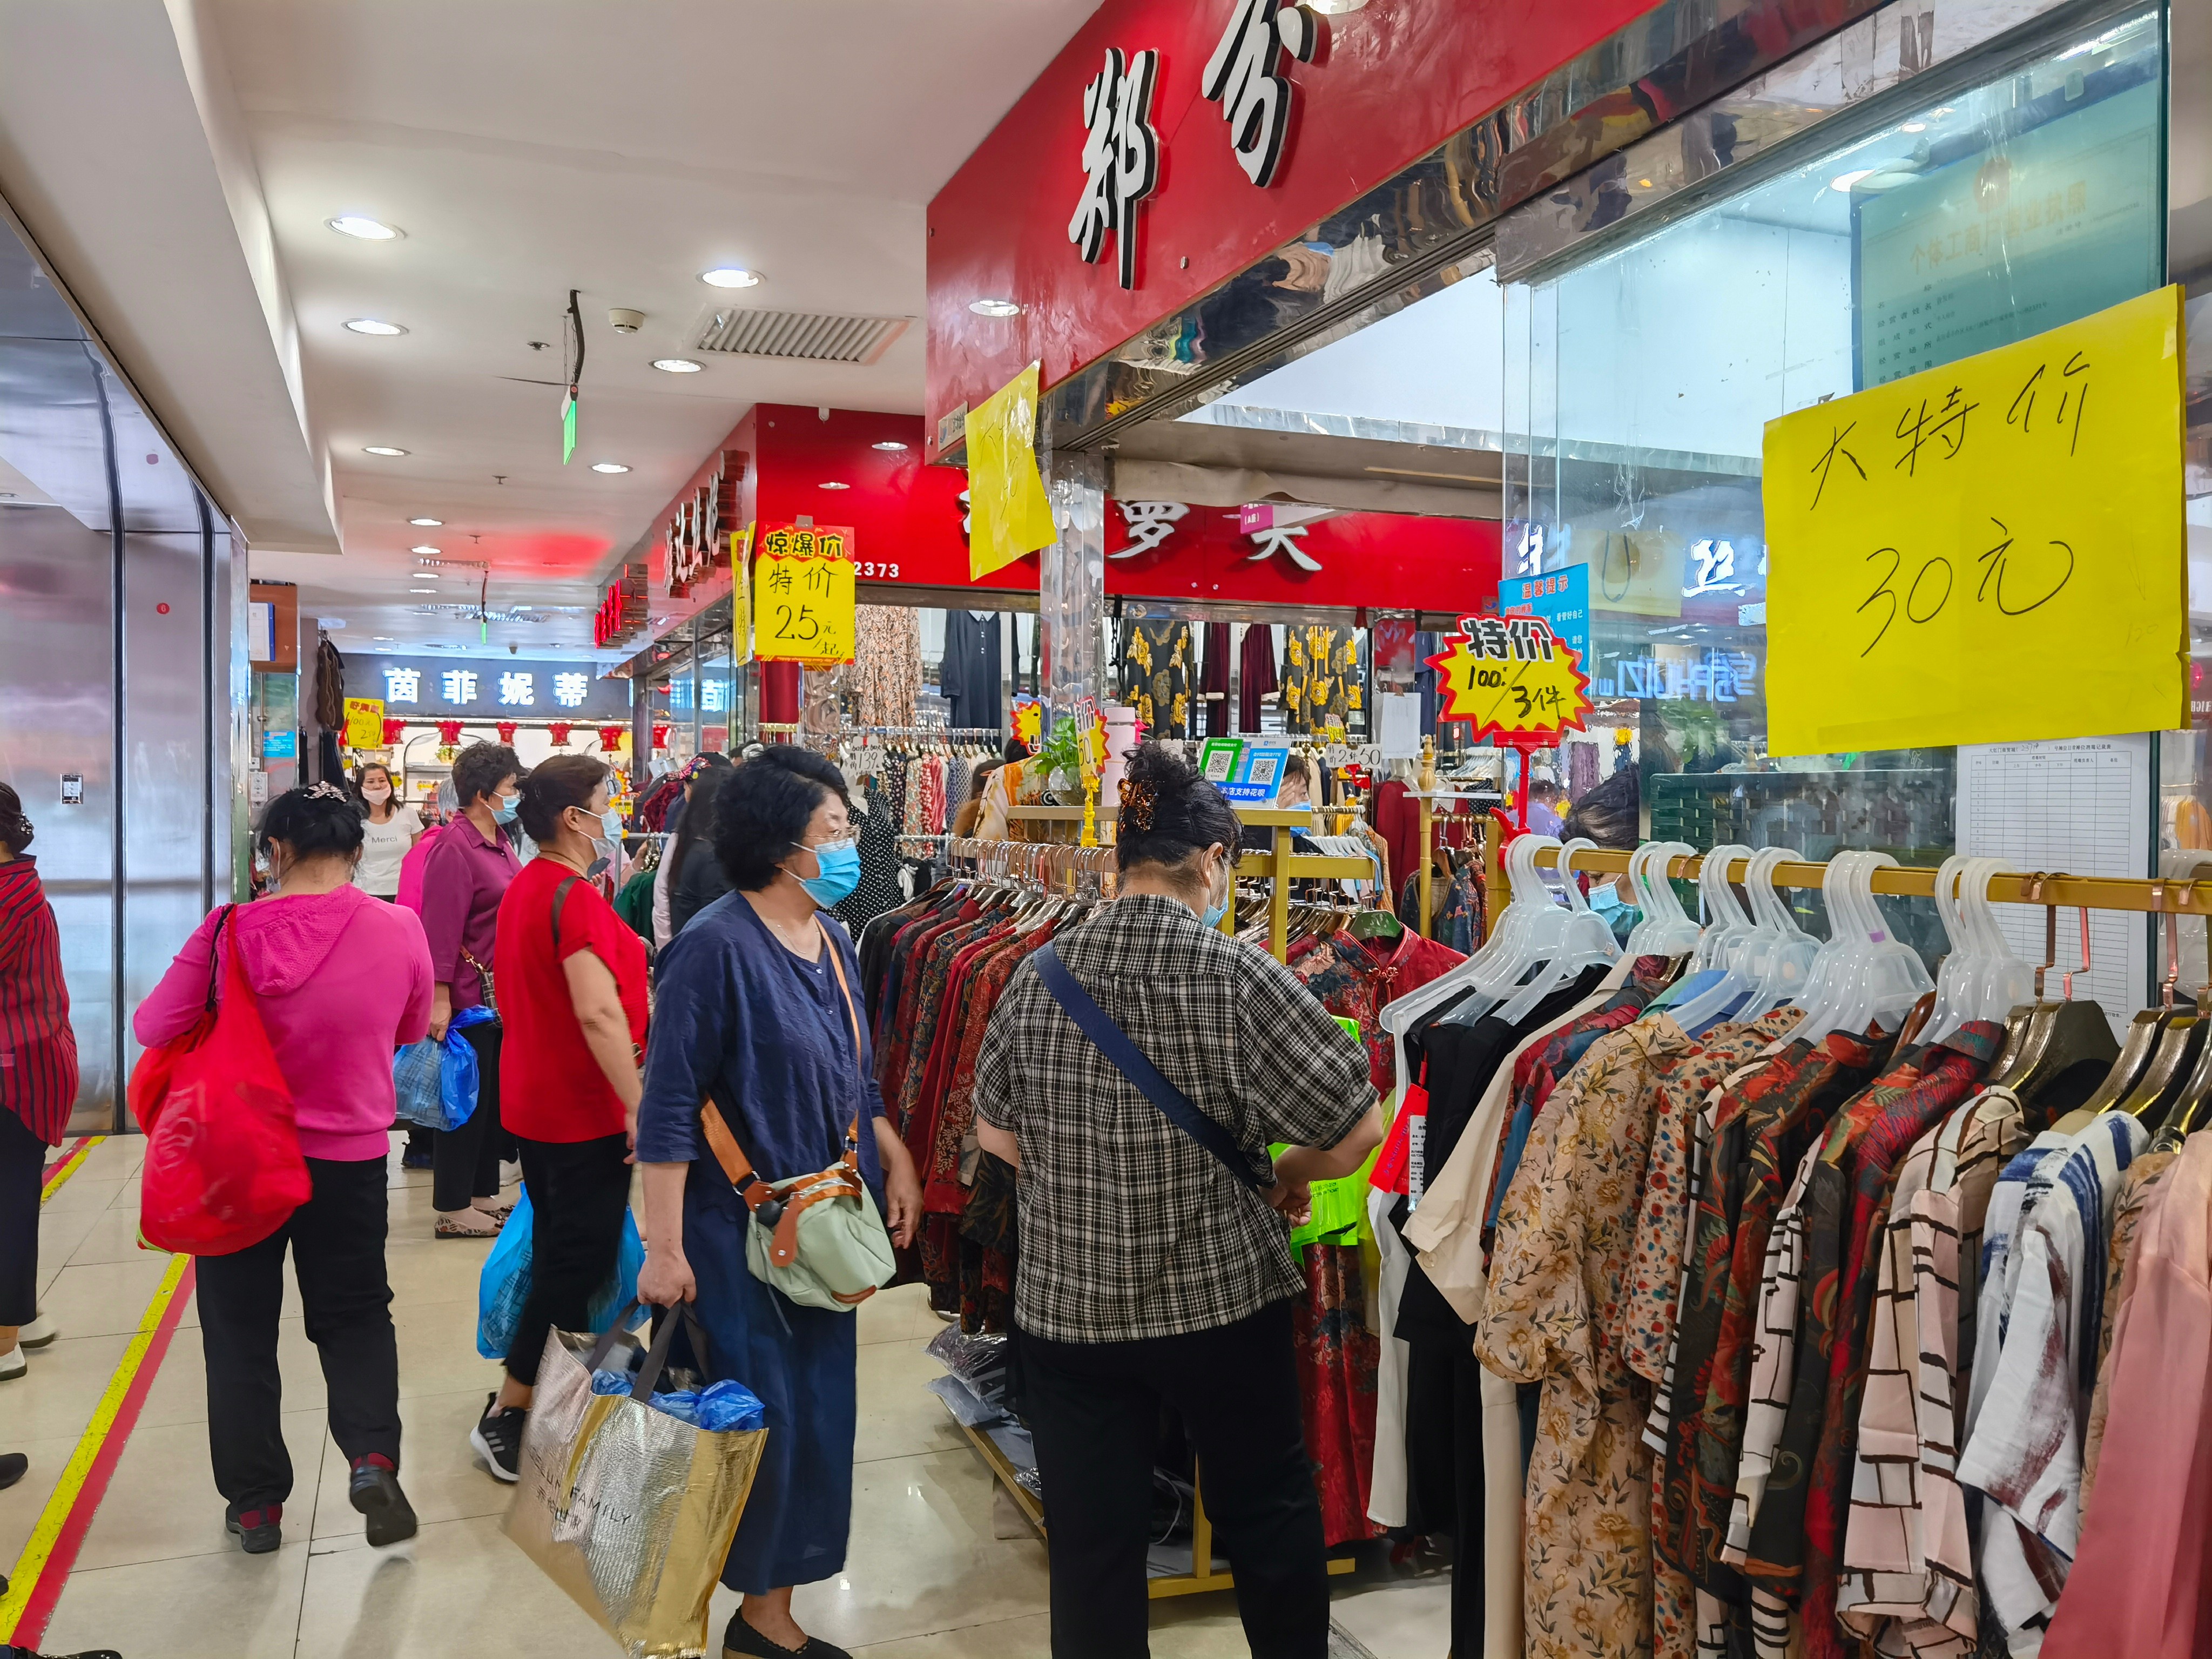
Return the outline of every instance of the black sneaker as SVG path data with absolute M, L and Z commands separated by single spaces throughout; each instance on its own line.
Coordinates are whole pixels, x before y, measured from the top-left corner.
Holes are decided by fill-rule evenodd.
M 28 1459 L 25 1455 L 18 1453 L 0 1454 L 0 1490 L 3 1490 L 18 1483 L 28 1470 Z
M 242 1510 L 234 1505 L 227 1511 L 226 1529 L 239 1537 L 244 1552 L 249 1553 L 265 1553 L 277 1551 L 282 1542 L 282 1504 L 272 1504 Z
M 14 1656 L 14 1659 L 122 1659 L 122 1656 L 115 1650 L 89 1650 L 70 1655 L 41 1656 L 24 1648 L 0 1648 L 0 1656 Z
M 487 1396 L 487 1409 L 470 1434 L 471 1444 L 486 1462 L 495 1478 L 505 1483 L 514 1483 L 519 1478 L 519 1460 L 528 1411 L 521 1407 L 495 1409 L 496 1393 Z
M 367 1540 L 371 1547 L 383 1547 L 412 1537 L 417 1530 L 416 1516 L 398 1483 L 392 1464 L 380 1455 L 370 1455 L 356 1461 L 351 1467 L 349 1497 L 352 1506 L 367 1518 Z

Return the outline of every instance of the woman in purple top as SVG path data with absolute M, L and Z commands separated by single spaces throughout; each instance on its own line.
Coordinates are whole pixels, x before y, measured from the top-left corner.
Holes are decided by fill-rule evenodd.
M 496 1003 L 491 975 L 498 910 L 506 889 L 522 866 L 501 831 L 518 812 L 520 762 L 509 746 L 479 743 L 463 750 L 454 763 L 452 777 L 459 813 L 431 848 L 423 866 L 421 914 L 436 981 L 429 1035 L 441 1042 L 456 1012 Z M 500 1021 L 493 1019 L 464 1026 L 463 1036 L 477 1052 L 479 1077 L 477 1107 L 465 1124 L 434 1136 L 433 1199 L 440 1238 L 484 1237 L 496 1234 L 510 1206 L 500 1203 L 500 1158 L 504 1140 L 499 1115 Z

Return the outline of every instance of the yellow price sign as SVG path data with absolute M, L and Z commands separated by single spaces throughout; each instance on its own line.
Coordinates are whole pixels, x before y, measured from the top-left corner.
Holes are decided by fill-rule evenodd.
M 1036 455 L 1037 410 L 1040 391 L 1040 365 L 1033 362 L 1005 386 L 966 415 L 964 427 L 970 500 L 970 580 L 976 580 L 1056 540 L 1057 533 Z
M 1782 756 L 1971 743 L 2047 739 L 2177 728 L 2188 724 L 2179 288 L 2159 290 L 2038 336 L 1769 422 L 1763 447 L 1768 580 L 1770 750 Z
M 847 662 L 854 659 L 857 620 L 855 569 L 849 555 L 851 532 L 841 527 L 777 526 L 763 532 L 751 586 L 755 656 L 761 660 L 793 660 L 813 665 Z
M 344 747 L 356 750 L 380 748 L 384 746 L 383 726 L 386 704 L 381 699 L 348 697 L 344 699 Z
M 1425 660 L 1439 672 L 1438 690 L 1443 699 L 1438 718 L 1474 723 L 1473 738 L 1529 736 L 1581 729 L 1590 704 L 1577 651 L 1561 641 L 1546 620 L 1534 617 L 1471 616 L 1462 619 L 1459 633 L 1446 635 L 1446 650 Z

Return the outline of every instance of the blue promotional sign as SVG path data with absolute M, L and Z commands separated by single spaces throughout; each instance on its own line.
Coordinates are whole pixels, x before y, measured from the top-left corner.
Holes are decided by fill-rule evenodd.
M 263 759 L 267 760 L 290 760 L 297 758 L 297 732 L 292 729 L 266 731 L 263 744 Z
M 1578 660 L 1586 665 L 1589 662 L 1589 604 L 1588 565 L 1580 563 L 1536 574 L 1508 577 L 1499 581 L 1499 614 L 1537 616 L 1549 623 L 1555 636 L 1578 653 Z
M 1264 808 L 1274 806 L 1290 753 L 1288 744 L 1262 744 L 1248 743 L 1243 745 L 1231 779 L 1221 786 L 1224 793 L 1233 805 Z

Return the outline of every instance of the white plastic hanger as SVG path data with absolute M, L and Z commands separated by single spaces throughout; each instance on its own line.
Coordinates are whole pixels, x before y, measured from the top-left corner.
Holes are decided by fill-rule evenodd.
M 1854 918 L 1854 932 L 1863 936 L 1845 955 L 1831 997 L 1792 1034 L 1812 1041 L 1839 1030 L 1856 1036 L 1879 1024 L 1893 1031 L 1919 997 L 1935 988 L 1916 951 L 1894 938 L 1874 899 L 1871 884 L 1875 867 L 1895 867 L 1896 860 L 1885 853 L 1858 853 L 1854 857 L 1846 888 Z
M 1632 887 L 1637 893 L 1644 917 L 1632 931 L 1624 948 L 1627 956 L 1680 956 L 1694 950 L 1703 930 L 1685 912 L 1665 872 L 1674 857 L 1695 854 L 1696 848 L 1685 842 L 1649 842 L 1632 856 L 1630 876 Z
M 1725 872 L 1735 858 L 1755 859 L 1747 846 L 1729 845 L 1715 848 L 1706 854 L 1700 872 L 1701 900 L 1709 917 L 1722 919 L 1708 927 L 1691 964 L 1693 970 L 1722 968 L 1721 982 L 1666 1011 L 1684 1032 L 1694 1034 L 1748 998 L 1759 988 L 1759 981 L 1749 969 L 1749 948 L 1759 931 L 1736 904 Z
M 1561 944 L 1549 960 L 1521 991 L 1498 1010 L 1498 1017 L 1511 1024 L 1527 1018 L 1544 998 L 1586 967 L 1613 963 L 1620 953 L 1609 924 L 1590 909 L 1572 873 L 1572 860 L 1577 852 L 1595 849 L 1595 842 L 1584 837 L 1561 845 L 1558 861 L 1569 914 Z
M 1784 862 L 1802 862 L 1802 854 L 1792 848 L 1765 848 L 1753 855 L 1745 885 L 1759 930 L 1744 950 L 1741 965 L 1757 988 L 1739 1012 L 1738 1018 L 1747 1022 L 1791 1000 L 1802 988 L 1821 945 L 1800 927 L 1772 885 L 1774 872 Z

